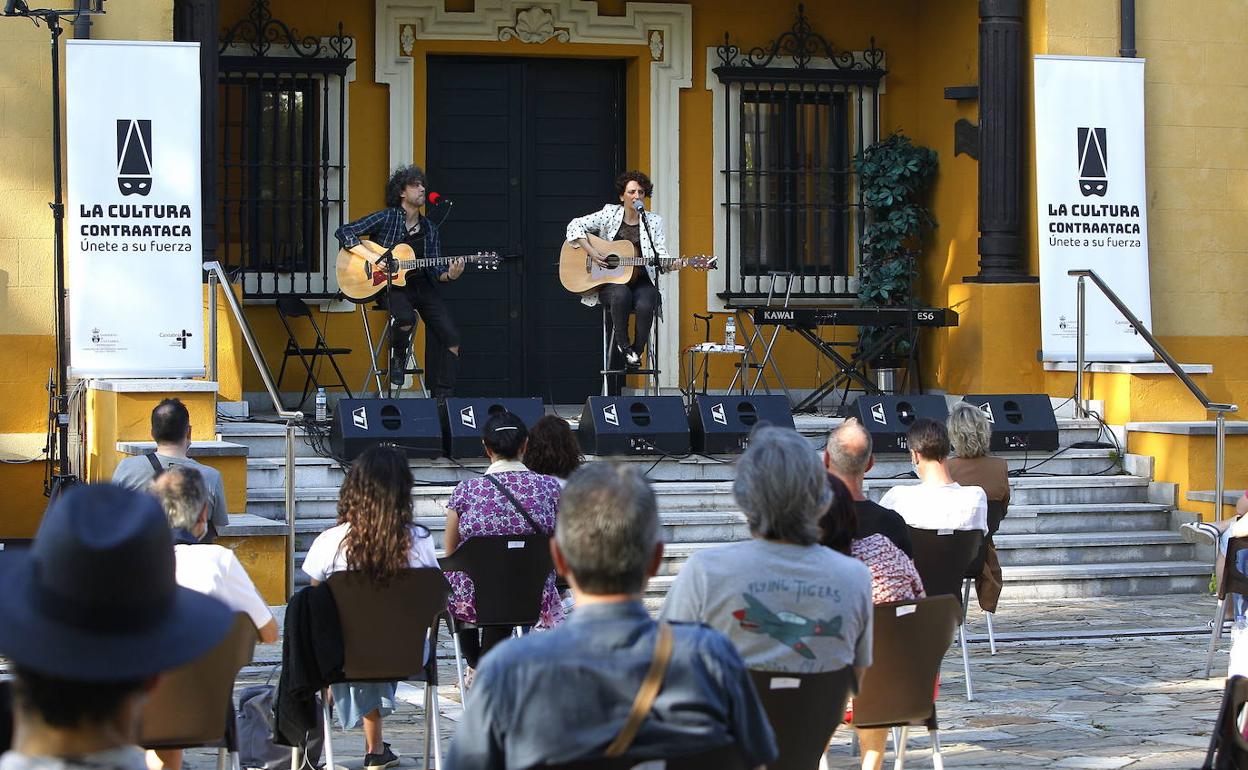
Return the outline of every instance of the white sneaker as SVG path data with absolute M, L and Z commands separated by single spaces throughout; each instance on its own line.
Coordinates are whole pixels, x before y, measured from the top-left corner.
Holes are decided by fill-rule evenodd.
M 1185 523 L 1180 526 L 1180 531 L 1189 533 L 1199 541 L 1203 540 L 1215 544 L 1219 542 L 1222 533 L 1216 526 L 1210 523 L 1201 521 L 1203 522 Z

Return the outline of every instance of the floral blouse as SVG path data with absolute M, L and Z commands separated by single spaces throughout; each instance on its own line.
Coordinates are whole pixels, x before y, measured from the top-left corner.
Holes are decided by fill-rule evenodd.
M 457 513 L 460 545 L 473 537 L 533 534 L 533 529 L 507 498 L 489 479 L 479 477 L 462 481 L 455 488 L 446 506 Z M 561 487 L 554 477 L 532 472 L 519 463 L 496 462 L 487 470 L 515 496 L 529 515 L 543 530 L 541 534 L 553 535 Z M 470 623 L 476 622 L 473 582 L 466 573 L 452 571 L 445 574 L 451 586 L 450 610 L 457 620 Z M 563 620 L 563 611 L 553 570 L 548 577 L 543 594 L 539 627 L 550 628 Z
M 914 563 L 903 551 L 882 534 L 875 534 L 866 538 L 853 540 L 851 544 L 852 555 L 867 565 L 872 575 L 872 603 L 876 604 L 917 599 L 925 596 L 923 585 Z

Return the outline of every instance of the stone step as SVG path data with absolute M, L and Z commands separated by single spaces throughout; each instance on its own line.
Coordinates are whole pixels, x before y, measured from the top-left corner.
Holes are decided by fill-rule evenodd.
M 731 480 L 734 476 L 735 456 L 695 457 L 677 461 L 666 459 L 655 466 L 656 456 L 615 458 L 642 467 L 654 481 L 682 480 L 701 481 Z M 1041 466 L 1046 473 L 1069 475 L 1092 475 L 1107 471 L 1117 472 L 1116 455 L 1111 449 L 1069 450 Z M 452 484 L 483 470 L 487 464 L 483 459 L 460 459 L 461 466 L 447 459 L 430 460 L 412 460 L 411 465 L 414 477 L 421 482 Z M 300 487 L 339 486 L 346 473 L 335 460 L 319 457 L 296 457 L 296 484 Z M 248 486 L 261 488 L 282 486 L 285 478 L 285 457 L 253 457 L 248 460 Z M 871 473 L 873 479 L 886 479 L 911 472 L 909 460 L 893 456 L 880 456 Z M 1001 453 L 1013 472 L 1037 466 L 1037 456 L 1020 453 Z
M 1006 517 L 1002 522 L 997 537 L 1020 535 L 1054 535 L 1106 531 L 1110 532 L 1167 529 L 1170 525 L 1169 508 L 1165 505 L 1140 502 L 1078 503 L 1029 505 L 1011 503 Z
M 1011 478 L 1011 511 L 1018 505 L 1064 505 L 1078 503 L 1109 503 L 1144 502 L 1148 500 L 1149 480 L 1138 476 L 1128 475 L 1108 475 L 1104 476 L 1027 476 Z M 917 479 L 888 479 L 868 478 L 865 491 L 872 500 L 879 501 L 891 486 L 918 483 Z
M 1196 561 L 1196 546 L 1184 541 L 1177 532 L 1166 530 L 1151 531 L 1116 531 L 1037 535 L 997 535 L 994 540 L 1002 568 L 1050 565 L 1104 564 L 1110 563 Z

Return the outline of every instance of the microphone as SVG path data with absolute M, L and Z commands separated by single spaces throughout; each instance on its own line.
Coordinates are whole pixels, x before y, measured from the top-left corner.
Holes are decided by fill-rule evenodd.
M 444 202 L 449 204 L 451 202 L 449 199 L 445 199 L 441 193 L 434 191 L 428 193 L 426 197 L 427 203 L 432 206 L 437 206 Z
M 644 204 L 641 199 L 635 199 L 633 202 L 633 207 L 636 211 L 640 212 L 644 212 Z

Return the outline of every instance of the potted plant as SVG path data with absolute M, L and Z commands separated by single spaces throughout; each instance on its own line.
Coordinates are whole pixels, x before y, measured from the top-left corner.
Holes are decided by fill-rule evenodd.
M 864 203 L 869 215 L 869 222 L 860 236 L 859 299 L 864 307 L 903 307 L 912 304 L 914 282 L 917 277 L 917 261 L 923 236 L 937 225 L 932 213 L 922 202 L 931 185 L 938 167 L 937 153 L 932 149 L 916 145 L 902 133 L 894 133 L 859 152 L 854 160 Z M 902 339 L 874 357 L 876 369 L 899 368 L 911 353 L 910 340 Z M 861 327 L 859 333 L 859 346 L 864 349 L 872 347 L 886 331 L 878 327 Z

